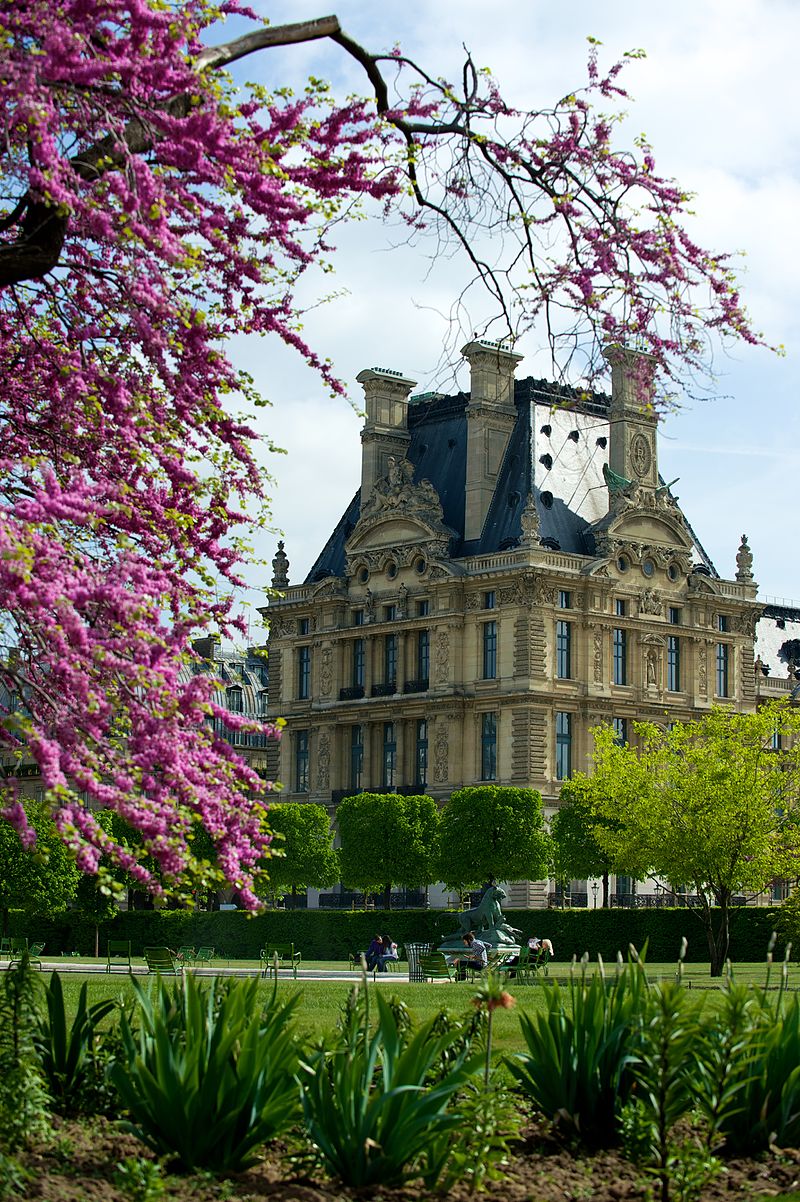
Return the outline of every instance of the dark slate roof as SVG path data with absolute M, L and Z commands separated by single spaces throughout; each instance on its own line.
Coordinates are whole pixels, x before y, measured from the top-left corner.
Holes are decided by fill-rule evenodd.
M 452 558 L 493 553 L 514 546 L 521 535 L 521 515 L 531 490 L 536 498 L 543 545 L 569 553 L 592 555 L 595 547 L 588 527 L 607 512 L 607 490 L 602 477 L 602 465 L 607 459 L 609 397 L 603 394 L 586 395 L 544 380 L 528 379 L 514 381 L 517 416 L 498 476 L 497 484 L 480 539 L 465 541 L 464 522 L 468 394 L 423 396 L 409 401 L 408 427 L 411 438 L 407 456 L 415 468 L 415 483 L 427 478 L 440 496 L 445 524 L 456 532 L 452 547 Z M 345 543 L 359 520 L 361 492 L 357 492 L 309 573 L 305 584 L 345 574 Z M 714 570 L 698 543 L 698 555 Z

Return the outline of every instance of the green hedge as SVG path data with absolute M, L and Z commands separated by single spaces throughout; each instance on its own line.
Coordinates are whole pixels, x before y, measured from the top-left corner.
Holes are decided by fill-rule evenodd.
M 357 911 L 289 910 L 269 911 L 252 918 L 242 912 L 154 911 L 128 911 L 100 925 L 100 950 L 104 955 L 107 939 L 131 939 L 134 954 L 140 955 L 145 945 L 212 945 L 220 956 L 232 959 L 256 959 L 265 944 L 294 942 L 306 959 L 345 960 L 349 953 L 365 949 L 375 932 L 389 933 L 398 944 L 414 941 L 437 943 L 458 929 L 457 915 L 448 911 Z M 506 920 L 523 931 L 525 938 L 533 934 L 552 939 L 558 963 L 588 951 L 592 958 L 599 952 L 609 962 L 632 944 L 640 950 L 647 940 L 649 962 L 671 962 L 677 960 L 682 936 L 688 939 L 687 962 L 709 963 L 704 931 L 698 917 L 685 909 L 633 910 L 545 910 L 505 911 Z M 45 941 L 47 954 L 75 951 L 91 956 L 94 949 L 94 924 L 70 912 L 50 918 L 31 918 L 20 912 L 11 912 L 8 933 Z M 742 908 L 731 912 L 731 957 L 734 962 L 763 961 L 776 920 L 776 910 L 764 908 Z M 783 956 L 780 939 L 774 955 Z

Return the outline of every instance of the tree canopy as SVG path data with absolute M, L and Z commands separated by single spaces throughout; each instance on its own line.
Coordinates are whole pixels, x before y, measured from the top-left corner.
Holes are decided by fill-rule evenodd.
M 59 835 L 46 807 L 40 803 L 26 802 L 26 819 L 38 834 L 35 853 L 24 850 L 16 833 L 8 823 L 0 822 L 0 910 L 4 932 L 9 909 L 19 909 L 31 914 L 52 914 L 65 910 L 75 897 L 81 875 Z
M 272 804 L 269 811 L 269 823 L 276 840 L 277 854 L 271 857 L 269 863 L 270 890 L 276 893 L 310 887 L 320 888 L 334 884 L 339 878 L 339 857 L 333 846 L 333 832 L 327 811 L 324 806 L 306 803 Z
M 722 972 L 729 945 L 729 908 L 734 894 L 761 892 L 778 876 L 797 877 L 800 863 L 800 717 L 787 702 L 770 704 L 755 713 L 741 714 L 719 706 L 697 721 L 675 724 L 668 730 L 652 723 L 634 723 L 638 745 L 617 746 L 612 728 L 602 727 L 595 732 L 595 768 L 592 806 L 599 819 L 593 826 L 594 837 L 620 869 L 639 879 L 651 874 L 694 895 L 709 947 L 713 975 Z
M 603 879 L 603 907 L 608 905 L 608 876 L 611 866 L 609 853 L 598 843 L 593 826 L 601 820 L 593 805 L 593 795 L 602 785 L 602 778 L 589 778 L 582 774 L 577 774 L 562 785 L 559 801 L 559 808 L 551 820 L 550 829 L 552 844 L 552 874 L 557 882 L 563 883 L 574 878 L 580 879 L 598 877 Z
M 538 880 L 546 874 L 551 856 L 550 842 L 545 828 L 541 795 L 536 790 L 490 785 L 463 788 L 453 793 L 441 813 L 439 829 L 439 850 L 438 877 L 451 889 L 475 888 L 488 881 Z
M 345 799 L 338 805 L 336 817 L 341 843 L 340 855 L 342 880 L 344 884 L 371 894 L 381 889 L 388 895 L 392 884 L 413 888 L 426 885 L 436 878 L 436 855 L 439 812 L 434 800 L 426 795 L 375 794 L 363 792 Z
M 342 390 L 333 372 L 302 339 L 293 293 L 299 276 L 328 259 L 331 227 L 368 199 L 392 206 L 417 229 L 452 237 L 489 291 L 510 337 L 536 326 L 550 343 L 558 377 L 590 388 L 604 371 L 603 346 L 633 340 L 650 354 L 641 367 L 662 402 L 682 371 L 702 368 L 709 333 L 755 341 L 725 257 L 699 248 L 684 231 L 687 193 L 657 172 L 649 146 L 614 147 L 615 119 L 595 109 L 624 99 L 619 63 L 602 73 L 592 47 L 587 86 L 553 105 L 522 113 L 505 104 L 495 83 L 467 57 L 458 87 L 396 52 L 374 55 L 344 33 L 335 17 L 270 28 L 236 0 L 59 0 L 18 0 L 0 7 L 3 138 L 0 226 L 0 361 L 4 382 L 0 413 L 0 750 L 12 770 L 2 786 L 0 813 L 29 847 L 36 837 L 19 800 L 15 765 L 38 766 L 57 828 L 82 870 L 94 874 L 105 857 L 153 891 L 192 892 L 197 884 L 190 834 L 200 820 L 215 845 L 214 871 L 253 909 L 260 904 L 253 872 L 269 851 L 263 816 L 264 783 L 213 729 L 212 718 L 231 728 L 259 726 L 219 706 L 210 677 L 196 672 L 191 639 L 210 629 L 227 636 L 242 628 L 232 605 L 250 530 L 264 521 L 265 482 L 256 464 L 248 417 L 263 400 L 224 352 L 233 335 L 272 335 L 297 350 L 334 390 Z M 274 47 L 320 38 L 362 65 L 368 99 L 336 98 L 316 79 L 301 96 L 256 84 L 237 91 L 224 67 Z M 142 834 L 139 847 L 119 845 L 91 816 L 97 806 L 113 809 Z M 479 233 L 503 231 L 503 254 L 490 266 L 476 249 Z M 230 42 L 220 41 L 220 20 L 235 13 L 251 30 Z

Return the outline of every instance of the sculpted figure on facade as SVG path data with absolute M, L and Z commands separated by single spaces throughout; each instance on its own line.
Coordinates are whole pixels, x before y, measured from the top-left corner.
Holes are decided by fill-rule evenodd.
M 434 749 L 434 781 L 438 784 L 445 784 L 448 779 L 448 767 L 449 749 L 447 727 L 446 721 L 439 721 L 436 725 L 436 729 Z
M 440 684 L 446 683 L 448 678 L 449 656 L 449 636 L 447 631 L 442 630 L 437 633 L 436 640 L 435 660 L 436 672 L 436 682 Z
M 640 611 L 645 614 L 660 615 L 663 611 L 663 604 L 656 589 L 645 589 L 640 596 Z
M 321 733 L 319 741 L 317 764 L 318 769 L 317 776 L 317 782 L 319 790 L 326 790 L 329 788 L 330 768 L 330 740 L 327 733 Z
M 331 648 L 327 647 L 322 650 L 321 658 L 320 679 L 320 690 L 322 695 L 326 697 L 330 695 L 333 681 L 332 666 L 332 653 Z

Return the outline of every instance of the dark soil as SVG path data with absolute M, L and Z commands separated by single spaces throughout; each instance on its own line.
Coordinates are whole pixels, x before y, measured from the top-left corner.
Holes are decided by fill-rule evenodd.
M 434 1196 L 417 1187 L 363 1194 L 330 1183 L 296 1175 L 291 1165 L 275 1154 L 245 1173 L 220 1180 L 203 1175 L 179 1176 L 164 1172 L 162 1188 L 149 1193 L 129 1181 L 120 1180 L 120 1163 L 150 1160 L 150 1155 L 140 1142 L 109 1121 L 97 1120 L 91 1123 L 59 1122 L 52 1143 L 22 1155 L 21 1160 L 29 1176 L 23 1197 L 34 1202 L 198 1202 L 348 1202 L 370 1198 L 375 1202 L 429 1202 Z M 506 1180 L 490 1183 L 482 1197 L 491 1202 L 648 1202 L 656 1191 L 656 1183 L 616 1153 L 606 1151 L 591 1155 L 569 1149 L 541 1126 L 528 1125 L 508 1165 Z M 800 1197 L 800 1151 L 784 1150 L 757 1160 L 730 1160 L 702 1193 L 703 1202 L 737 1202 L 750 1199 Z M 475 1201 L 466 1185 L 447 1194 L 453 1202 Z

